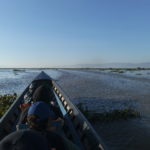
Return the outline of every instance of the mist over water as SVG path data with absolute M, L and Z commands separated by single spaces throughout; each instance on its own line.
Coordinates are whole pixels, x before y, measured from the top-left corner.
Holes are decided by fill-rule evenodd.
M 125 73 L 121 75 L 120 74 L 112 73 L 109 71 L 102 71 L 94 70 L 90 71 L 84 70 L 66 70 L 60 69 L 56 70 L 52 69 L 43 70 L 54 79 L 61 86 L 64 91 L 70 98 L 74 104 L 80 103 L 81 102 L 85 105 L 91 110 L 99 112 L 110 112 L 116 109 L 132 108 L 136 110 L 141 113 L 141 118 L 133 119 L 122 120 L 107 122 L 97 122 L 93 124 L 94 127 L 98 133 L 102 138 L 110 150 L 146 150 L 150 149 L 150 145 L 149 141 L 150 137 L 150 91 L 150 81 L 149 77 L 143 76 L 138 77 L 135 72 L 133 76 L 133 74 Z M 14 71 L 11 69 L 0 69 L 0 94 L 10 94 L 16 92 L 18 95 L 22 93 L 26 87 L 42 70 L 34 69 L 26 69 L 22 71 Z M 144 74 L 148 75 L 147 73 Z

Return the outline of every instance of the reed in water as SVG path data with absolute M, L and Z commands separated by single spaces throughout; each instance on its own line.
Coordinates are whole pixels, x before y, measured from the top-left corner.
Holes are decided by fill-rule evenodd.
M 89 121 L 93 122 L 100 121 L 110 121 L 124 119 L 135 118 L 140 117 L 140 113 L 130 108 L 120 109 L 121 110 L 117 109 L 116 109 L 110 112 L 103 112 L 103 113 L 91 111 L 81 103 L 77 104 L 78 109 L 87 117 Z

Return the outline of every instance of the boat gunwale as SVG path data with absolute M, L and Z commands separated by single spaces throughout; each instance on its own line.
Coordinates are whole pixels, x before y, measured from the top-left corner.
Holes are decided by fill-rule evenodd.
M 96 146 L 100 147 L 98 148 L 102 150 L 106 149 L 106 147 L 103 141 L 100 137 L 96 132 L 95 130 L 84 115 L 82 113 L 71 101 L 69 97 L 62 89 L 60 85 L 57 85 L 59 84 L 55 82 L 57 81 L 53 81 L 54 89 L 56 86 L 56 89 L 61 93 L 58 94 L 57 92 L 58 97 L 59 95 L 60 94 L 61 94 L 67 102 L 69 106 L 73 109 L 73 112 L 74 114 L 82 125 L 86 123 L 87 125 L 86 124 L 87 128 L 86 126 L 87 132 L 88 132 L 93 135 L 94 135 L 92 138 L 93 141 L 93 138 L 98 145 Z M 62 102 L 61 99 L 60 101 Z M 63 102 L 62 104 L 64 105 Z

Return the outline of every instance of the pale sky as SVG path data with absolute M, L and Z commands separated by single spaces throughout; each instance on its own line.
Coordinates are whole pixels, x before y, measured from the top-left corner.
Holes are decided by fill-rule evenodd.
M 135 63 L 150 62 L 150 0 L 0 0 L 0 67 L 55 67 L 70 66 L 78 64 L 91 64 L 112 63 L 116 62 L 125 63 Z

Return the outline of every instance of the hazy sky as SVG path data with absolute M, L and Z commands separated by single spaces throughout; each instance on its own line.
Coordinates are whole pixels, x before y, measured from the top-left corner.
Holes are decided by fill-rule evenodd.
M 92 64 L 116 62 L 128 62 L 133 63 L 150 62 L 150 0 L 0 0 L 0 67 L 51 67 L 81 64 Z

